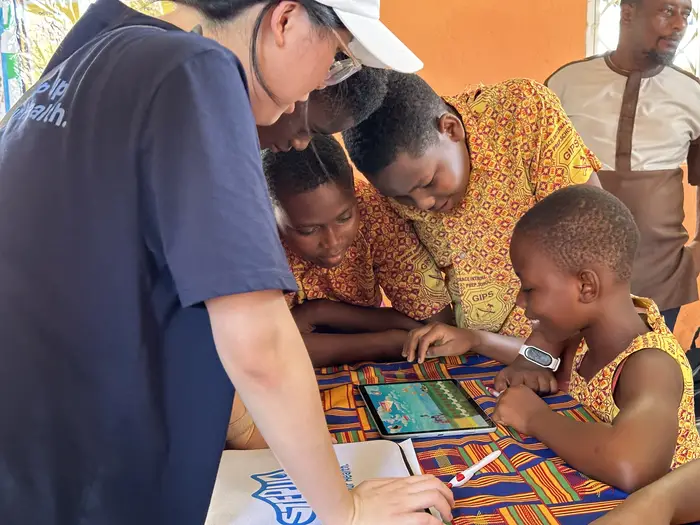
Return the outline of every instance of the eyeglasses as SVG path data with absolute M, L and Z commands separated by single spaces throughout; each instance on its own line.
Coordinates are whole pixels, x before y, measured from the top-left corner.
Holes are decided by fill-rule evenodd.
M 362 65 L 359 61 L 348 48 L 335 30 L 333 32 L 338 40 L 343 53 L 347 55 L 348 58 L 334 61 L 330 68 L 324 83 L 324 87 L 336 85 L 348 79 L 348 78 L 362 69 Z

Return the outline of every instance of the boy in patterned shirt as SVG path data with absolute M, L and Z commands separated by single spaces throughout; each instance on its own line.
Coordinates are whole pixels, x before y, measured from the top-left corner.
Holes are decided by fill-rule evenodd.
M 596 415 L 600 422 L 577 421 L 553 412 L 541 398 L 525 386 L 508 387 L 502 377 L 496 377 L 496 389 L 506 389 L 500 396 L 492 419 L 498 423 L 511 426 L 521 433 L 536 437 L 574 468 L 591 477 L 631 493 L 678 467 L 700 457 L 700 437 L 695 425 L 692 371 L 683 350 L 665 324 L 655 304 L 651 300 L 630 296 L 632 267 L 639 240 L 639 232 L 630 211 L 613 195 L 599 188 L 578 186 L 560 190 L 538 203 L 520 219 L 515 229 L 510 249 L 513 266 L 521 282 L 518 303 L 529 319 L 538 321 L 538 331 L 553 345 L 559 347 L 563 359 L 556 373 L 558 381 L 570 395 Z M 439 325 L 422 344 L 438 340 L 449 341 L 448 345 L 435 347 L 432 352 L 442 355 L 458 353 L 465 340 L 459 329 Z M 420 335 L 413 333 L 407 351 L 413 352 Z M 519 354 L 493 356 L 508 364 Z
M 598 160 L 584 145 L 554 94 L 544 86 L 529 80 L 511 80 L 491 86 L 482 86 L 453 97 L 440 98 L 429 85 L 415 75 L 390 73 L 387 94 L 381 107 L 360 125 L 343 133 L 346 148 L 356 166 L 382 194 L 388 196 L 401 216 L 412 221 L 420 239 L 446 274 L 458 326 L 469 329 L 472 335 L 472 349 L 477 350 L 483 345 L 507 348 L 519 347 L 531 332 L 531 325 L 515 303 L 519 283 L 508 257 L 508 249 L 513 229 L 519 218 L 537 202 L 559 188 L 589 182 L 597 185 Z M 526 381 L 544 392 L 557 388 L 552 379 L 541 374 L 528 378 L 514 374 L 513 381 Z M 547 345 L 534 333 L 530 342 Z
M 404 341 L 409 331 L 431 320 L 451 321 L 453 317 L 443 277 L 431 256 L 420 243 L 413 230 L 368 183 L 354 180 L 352 169 L 341 146 L 333 137 L 316 135 L 307 150 L 283 153 L 263 152 L 263 163 L 284 247 L 299 289 L 296 293 L 288 295 L 288 301 L 315 367 L 369 361 L 400 360 Z M 382 309 L 382 290 L 391 302 L 391 307 Z
M 341 146 L 332 136 L 314 135 L 309 148 L 302 151 L 277 152 L 263 151 L 263 165 L 278 222 L 281 239 L 298 286 L 298 292 L 286 295 L 289 304 L 315 367 L 364 361 L 399 360 L 408 332 L 430 320 L 451 323 L 454 319 L 442 274 L 411 228 L 368 183 L 354 179 L 353 171 Z M 267 448 L 266 443 L 240 399 L 235 396 L 227 436 L 227 447 L 237 449 Z M 391 301 L 392 307 L 382 308 L 382 290 Z

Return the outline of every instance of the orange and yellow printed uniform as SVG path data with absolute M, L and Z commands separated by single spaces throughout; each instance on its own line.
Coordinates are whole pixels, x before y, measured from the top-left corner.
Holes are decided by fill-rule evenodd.
M 416 320 L 423 321 L 437 314 L 451 303 L 443 275 L 432 257 L 419 240 L 410 224 L 398 215 L 385 198 L 366 182 L 359 180 L 355 184 L 357 207 L 360 222 L 357 235 L 341 263 L 336 267 L 328 269 L 320 267 L 303 259 L 285 246 L 289 263 L 298 286 L 297 293 L 287 295 L 288 304 L 292 307 L 307 300 L 328 299 L 366 307 L 378 307 L 382 305 L 382 289 L 394 309 Z
M 471 164 L 471 171 L 465 197 L 459 205 L 447 213 L 428 212 L 391 202 L 402 216 L 412 221 L 420 239 L 446 274 L 448 287 L 454 306 L 458 326 L 514 336 L 527 337 L 531 330 L 529 322 L 515 303 L 520 283 L 512 268 L 509 255 L 510 240 L 517 221 L 537 202 L 558 189 L 571 185 L 585 183 L 600 167 L 599 161 L 586 147 L 563 110 L 557 98 L 549 89 L 534 81 L 518 79 L 468 90 L 457 96 L 444 98 L 461 116 L 466 132 Z
M 569 394 L 580 403 L 597 415 L 603 422 L 610 423 L 616 418 L 620 411 L 616 404 L 613 396 L 617 378 L 626 359 L 635 352 L 646 349 L 657 349 L 666 353 L 676 360 L 682 372 L 683 382 L 683 392 L 678 412 L 678 437 L 671 468 L 675 468 L 695 459 L 700 459 L 700 438 L 695 422 L 694 393 L 694 384 L 692 371 L 684 350 L 666 326 L 655 303 L 648 299 L 633 297 L 635 306 L 645 309 L 646 321 L 651 331 L 634 339 L 627 349 L 601 370 L 588 382 L 577 372 L 589 349 L 585 340 L 581 341 L 574 358 L 569 385 Z

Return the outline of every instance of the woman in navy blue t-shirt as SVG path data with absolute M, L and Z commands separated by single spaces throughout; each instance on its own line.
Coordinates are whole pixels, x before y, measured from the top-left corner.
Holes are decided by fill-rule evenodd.
M 260 162 L 256 125 L 270 125 L 315 89 L 344 80 L 363 65 L 416 72 L 422 63 L 379 22 L 379 0 L 179 0 L 175 11 L 159 20 L 127 10 L 87 42 L 68 50 L 0 127 L 0 450 L 0 523 L 79 524 L 203 523 L 222 450 L 234 385 L 274 452 L 325 525 L 439 523 L 421 510 L 435 505 L 449 520 L 452 494 L 433 476 L 367 483 L 348 493 L 331 447 L 310 362 L 281 291 L 295 287 L 278 237 Z M 333 61 L 339 50 L 351 58 Z

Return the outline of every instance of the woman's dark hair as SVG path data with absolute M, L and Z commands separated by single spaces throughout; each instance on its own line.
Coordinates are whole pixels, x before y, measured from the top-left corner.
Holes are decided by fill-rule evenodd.
M 172 0 L 176 3 L 189 6 L 198 10 L 207 18 L 213 22 L 220 23 L 234 19 L 245 10 L 256 5 L 265 4 L 254 24 L 250 48 L 250 61 L 253 72 L 257 80 L 267 95 L 274 100 L 279 100 L 269 88 L 261 74 L 257 52 L 257 44 L 260 30 L 265 16 L 269 12 L 284 0 Z M 345 27 L 332 9 L 313 0 L 293 0 L 305 8 L 312 24 L 320 29 L 341 29 Z

